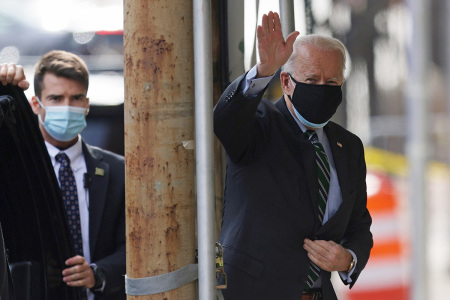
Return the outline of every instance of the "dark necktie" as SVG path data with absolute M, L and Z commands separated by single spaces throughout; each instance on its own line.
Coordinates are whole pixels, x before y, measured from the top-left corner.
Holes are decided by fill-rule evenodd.
M 322 224 L 327 202 L 330 183 L 330 168 L 327 156 L 324 149 L 322 144 L 319 142 L 317 134 L 314 130 L 307 130 L 306 134 L 308 138 L 313 145 L 315 149 L 316 155 L 315 155 L 318 174 L 319 191 L 318 204 L 318 217 L 321 224 Z M 308 277 L 307 284 L 310 288 L 319 277 L 320 273 L 320 268 L 315 265 L 311 260 L 310 263 L 310 268 L 308 273 Z
M 59 153 L 55 158 L 60 164 L 58 175 L 61 187 L 62 194 L 65 205 L 66 211 L 68 217 L 68 221 L 74 243 L 74 249 L 76 254 L 83 256 L 82 237 L 79 211 L 78 196 L 75 178 L 73 174 L 72 170 L 70 166 L 70 161 L 68 157 L 65 153 Z

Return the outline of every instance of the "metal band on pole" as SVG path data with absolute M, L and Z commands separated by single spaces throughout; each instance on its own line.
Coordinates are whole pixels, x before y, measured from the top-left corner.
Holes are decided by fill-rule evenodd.
M 178 288 L 198 278 L 198 264 L 190 264 L 178 270 L 169 273 L 151 277 L 139 278 L 130 278 L 125 274 L 125 282 L 126 294 L 135 296 L 144 295 L 150 295 L 157 294 L 173 290 Z
M 198 259 L 199 287 L 199 300 L 214 300 L 216 296 L 215 265 L 215 205 L 214 176 L 213 119 L 213 91 L 212 52 L 212 38 L 211 5 L 210 1 L 202 0 L 194 0 L 193 10 L 194 18 L 194 63 L 195 85 L 195 102 L 196 156 L 197 196 Z

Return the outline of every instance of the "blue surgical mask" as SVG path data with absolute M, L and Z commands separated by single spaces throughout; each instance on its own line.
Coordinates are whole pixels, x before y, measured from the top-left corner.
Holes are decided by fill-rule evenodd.
M 40 122 L 50 136 L 59 141 L 67 142 L 72 140 L 87 126 L 85 116 L 86 112 L 86 108 L 82 107 L 66 106 L 44 106 L 38 98 L 36 99 L 43 109 L 44 108 L 46 112 L 44 121 L 42 121 L 41 115 L 38 116 Z
M 326 122 L 319 124 L 313 123 L 308 121 L 304 118 L 300 114 L 294 107 L 294 111 L 299 120 L 306 126 L 310 128 L 317 129 L 319 129 L 325 126 L 329 121 L 328 119 Z

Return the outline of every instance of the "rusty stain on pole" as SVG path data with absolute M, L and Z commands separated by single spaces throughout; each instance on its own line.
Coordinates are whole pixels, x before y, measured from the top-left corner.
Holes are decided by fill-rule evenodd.
M 192 12 L 192 1 L 124 0 L 124 23 L 125 128 L 126 188 L 127 274 L 128 278 L 139 278 L 159 275 L 174 271 L 195 261 L 195 167 L 194 150 L 190 145 L 194 144 L 194 100 Z M 128 296 L 129 299 L 196 299 L 196 284 L 193 282 L 180 288 L 164 293 L 146 296 Z

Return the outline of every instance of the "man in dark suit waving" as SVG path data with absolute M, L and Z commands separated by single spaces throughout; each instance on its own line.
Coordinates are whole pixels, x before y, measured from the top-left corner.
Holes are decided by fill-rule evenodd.
M 61 188 L 75 249 L 75 255 L 66 261 L 67 268 L 63 270 L 62 279 L 69 286 L 83 288 L 84 299 L 126 299 L 123 276 L 126 272 L 125 233 L 125 198 L 124 157 L 86 144 L 79 135 L 86 125 L 86 116 L 89 111 L 89 99 L 87 95 L 89 80 L 89 73 L 86 65 L 82 59 L 76 55 L 65 51 L 51 51 L 43 56 L 36 65 L 34 81 L 35 96 L 30 101 L 34 113 L 38 116 L 40 129 L 44 139 Z M 12 83 L 26 89 L 28 85 L 22 67 L 11 64 L 2 64 L 0 68 L 0 80 L 3 84 Z
M 308 35 L 297 38 L 299 32 L 293 32 L 284 41 L 278 14 L 271 12 L 264 16 L 257 32 L 260 61 L 255 67 L 232 83 L 223 94 L 214 110 L 214 130 L 227 152 L 227 170 L 223 218 L 220 240 L 224 248 L 224 262 L 229 286 L 224 292 L 225 299 L 337 299 L 330 280 L 331 272 L 338 271 L 342 281 L 352 287 L 368 261 L 373 242 L 370 230 L 371 218 L 366 206 L 367 201 L 365 177 L 366 171 L 363 145 L 359 138 L 330 120 L 342 100 L 341 86 L 344 82 L 345 48 L 338 40 L 318 35 Z M 283 67 L 280 77 L 284 96 L 274 104 L 261 98 L 271 78 L 280 67 Z

